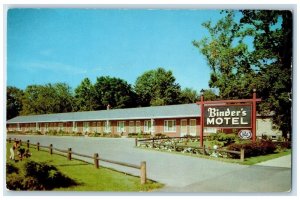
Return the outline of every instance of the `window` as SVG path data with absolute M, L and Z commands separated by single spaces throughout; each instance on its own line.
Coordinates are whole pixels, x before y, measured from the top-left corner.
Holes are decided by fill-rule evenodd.
M 164 132 L 176 132 L 176 120 L 165 120 L 164 123 Z
M 151 120 L 148 120 L 144 121 L 144 132 L 148 133 L 151 132 Z
M 129 124 L 129 133 L 134 133 L 135 129 L 134 131 L 135 128 L 134 127 L 134 121 L 130 121 Z
M 104 124 L 104 132 L 106 133 L 110 133 L 111 132 L 111 128 L 110 121 L 105 121 Z
M 122 132 L 126 132 L 125 127 L 125 121 L 118 121 L 117 126 L 117 132 L 122 133 Z
M 136 121 L 136 133 L 140 133 L 141 131 L 141 125 L 140 121 Z
M 83 122 L 83 132 L 89 132 L 89 122 Z
M 190 135 L 191 135 L 195 136 L 196 134 L 196 119 L 190 119 Z

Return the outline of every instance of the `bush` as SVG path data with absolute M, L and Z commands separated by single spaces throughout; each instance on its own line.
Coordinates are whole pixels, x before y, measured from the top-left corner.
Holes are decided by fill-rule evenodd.
M 164 134 L 160 133 L 156 133 L 158 134 L 155 134 L 154 138 L 168 138 L 168 136 Z
M 276 149 L 276 148 L 275 144 L 271 141 L 267 141 L 261 140 L 263 141 L 257 141 L 253 143 L 252 142 L 244 143 L 239 144 L 239 143 L 230 144 L 227 148 L 228 150 L 239 151 L 243 148 L 245 151 L 245 157 L 252 157 L 269 154 L 274 153 L 274 152 Z M 240 156 L 238 155 L 233 154 L 232 157 L 237 158 Z
M 51 190 L 55 188 L 63 187 L 67 187 L 78 184 L 75 181 L 67 177 L 57 170 L 55 166 L 44 164 L 46 163 L 39 163 L 32 161 L 27 161 L 24 165 L 24 173 L 20 173 L 15 170 L 11 173 L 7 173 L 7 188 L 11 190 Z

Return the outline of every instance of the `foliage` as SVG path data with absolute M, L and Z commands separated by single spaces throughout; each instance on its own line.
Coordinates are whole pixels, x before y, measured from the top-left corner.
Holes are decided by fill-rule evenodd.
M 291 133 L 291 103 L 290 99 L 292 82 L 291 77 L 292 70 L 291 66 L 292 52 L 292 13 L 288 11 L 254 10 L 244 10 L 242 11 L 230 11 L 222 12 L 222 18 L 216 24 L 212 24 L 210 21 L 202 24 L 209 31 L 209 37 L 205 37 L 198 41 L 193 41 L 194 46 L 197 47 L 206 58 L 211 70 L 211 74 L 209 86 L 214 88 L 218 88 L 220 97 L 226 99 L 251 98 L 253 88 L 257 88 L 257 95 L 264 100 L 259 106 L 259 111 L 264 114 L 268 114 L 274 110 L 273 120 L 280 128 L 284 134 Z
M 22 101 L 23 105 L 21 113 L 22 115 L 37 114 L 59 113 L 72 111 L 73 107 L 73 98 L 70 87 L 64 83 L 57 83 L 53 85 L 52 84 L 42 85 L 31 85 L 26 88 L 24 92 L 23 100 Z
M 75 181 L 65 176 L 65 175 L 58 171 L 56 167 L 51 165 L 47 165 L 46 163 L 39 163 L 32 161 L 27 161 L 24 165 L 24 174 L 15 171 L 11 173 L 8 172 L 7 179 L 7 188 L 11 190 L 51 190 L 55 188 L 72 186 L 77 184 Z
M 207 101 L 212 101 L 217 100 L 218 97 L 217 96 L 213 90 L 211 89 L 205 89 L 207 90 L 202 90 L 203 93 L 201 94 L 204 96 L 204 100 Z
M 97 105 L 97 109 L 106 109 L 109 104 L 112 108 L 124 108 L 135 107 L 136 105 L 136 96 L 132 89 L 131 85 L 129 84 L 125 81 L 121 79 L 107 76 L 101 76 L 103 77 L 98 77 L 94 86 L 95 87 L 96 97 L 95 101 Z
M 271 141 L 267 140 L 260 140 L 262 141 L 250 142 L 242 144 L 235 143 L 231 144 L 227 147 L 228 150 L 241 151 L 239 150 L 244 149 L 245 151 L 245 157 L 251 157 L 269 154 L 274 153 L 275 149 L 276 151 L 276 147 L 275 144 Z M 239 157 L 239 155 L 231 155 L 234 157 Z
M 199 101 L 199 96 L 196 91 L 190 88 L 186 88 L 182 90 L 180 94 L 180 103 L 185 104 L 191 103 L 195 103 L 195 102 Z
M 169 105 L 179 103 L 180 89 L 179 84 L 175 82 L 175 78 L 171 71 L 167 71 L 163 68 L 158 68 L 155 70 L 151 70 L 146 72 L 137 78 L 135 85 L 135 91 L 138 97 L 139 102 L 137 103 L 141 106 L 148 106 Z
M 96 100 L 96 94 L 95 89 L 93 85 L 88 78 L 84 78 L 83 80 L 77 88 L 75 88 L 75 94 L 74 98 L 75 104 L 76 106 L 75 111 L 91 111 L 96 109 L 97 107 L 95 100 Z
M 22 90 L 15 87 L 9 86 L 8 85 L 6 93 L 7 92 L 6 110 L 7 114 L 6 112 L 7 121 L 8 120 L 14 117 L 18 116 L 22 109 L 22 104 L 23 92 Z
M 150 138 L 151 136 L 151 134 L 149 133 L 129 133 L 128 136 L 130 138 Z

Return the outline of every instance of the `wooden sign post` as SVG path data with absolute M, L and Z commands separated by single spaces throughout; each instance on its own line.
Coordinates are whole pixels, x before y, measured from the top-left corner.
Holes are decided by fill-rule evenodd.
M 203 143 L 204 127 L 216 127 L 224 129 L 228 128 L 241 129 L 251 129 L 252 133 L 252 142 L 256 141 L 256 102 L 260 102 L 262 100 L 256 98 L 256 89 L 253 90 L 253 95 L 252 99 L 225 100 L 211 101 L 205 101 L 202 94 L 200 101 L 196 103 L 200 105 L 200 110 L 201 114 L 200 119 L 200 147 L 203 147 Z

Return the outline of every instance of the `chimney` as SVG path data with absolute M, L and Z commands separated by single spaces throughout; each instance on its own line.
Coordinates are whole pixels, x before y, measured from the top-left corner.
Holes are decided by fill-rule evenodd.
M 107 108 L 107 110 L 110 110 L 111 107 L 108 103 Z

